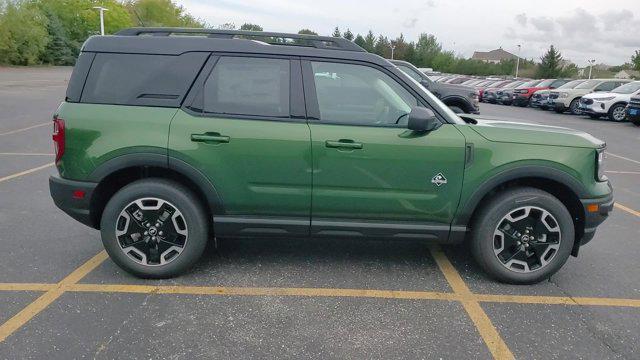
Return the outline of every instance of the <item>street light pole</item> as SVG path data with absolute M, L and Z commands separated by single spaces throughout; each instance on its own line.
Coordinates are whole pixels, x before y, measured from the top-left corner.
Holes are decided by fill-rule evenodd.
M 391 59 L 394 59 L 394 51 L 395 47 L 394 45 L 390 45 L 391 49 Z
M 515 77 L 518 78 L 519 69 L 519 65 L 520 55 L 521 45 L 517 45 L 518 49 L 517 62 L 516 66 L 516 70 Z
M 592 69 L 594 62 L 595 64 L 595 59 L 591 59 L 593 60 L 588 60 L 589 66 L 589 74 L 588 78 L 591 79 L 592 73 Z
M 104 11 L 108 11 L 108 9 L 100 6 L 96 6 L 92 8 L 99 10 L 100 16 L 100 31 L 101 35 L 105 35 L 104 30 Z

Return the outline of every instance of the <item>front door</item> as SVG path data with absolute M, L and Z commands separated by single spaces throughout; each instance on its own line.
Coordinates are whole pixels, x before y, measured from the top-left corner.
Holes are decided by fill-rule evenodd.
M 311 130 L 313 162 L 312 233 L 319 235 L 375 235 L 397 237 L 430 236 L 445 236 L 457 206 L 463 178 L 465 140 L 462 134 L 452 124 L 444 124 L 436 130 L 426 133 L 416 133 L 406 128 L 408 114 L 412 107 L 425 104 L 386 70 L 362 64 L 319 61 L 305 61 L 303 66 L 308 110 L 317 109 L 316 120 L 308 120 Z
M 222 200 L 223 214 L 214 214 L 214 228 L 217 235 L 236 234 L 308 234 L 310 217 L 311 185 L 310 130 L 303 117 L 304 107 L 301 95 L 300 61 L 281 58 L 264 58 L 223 56 L 209 61 L 215 64 L 200 89 L 195 89 L 193 104 L 178 111 L 171 124 L 169 143 L 169 155 L 189 163 L 207 176 Z M 302 114 L 295 115 L 297 105 L 302 107 Z

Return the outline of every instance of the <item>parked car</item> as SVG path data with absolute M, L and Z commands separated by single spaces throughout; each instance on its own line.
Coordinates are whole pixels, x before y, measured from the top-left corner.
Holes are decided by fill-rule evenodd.
M 513 91 L 513 104 L 517 106 L 525 107 L 530 104 L 531 98 L 534 93 L 539 90 L 554 89 L 558 87 L 563 85 L 570 81 L 567 79 L 546 79 L 533 86 L 520 86 Z
M 498 103 L 498 98 L 502 96 L 503 91 L 508 89 L 512 89 L 526 82 L 521 80 L 517 80 L 512 82 L 505 84 L 499 87 L 493 87 L 485 89 L 483 96 L 483 101 L 488 103 L 492 103 L 494 104 Z
M 630 101 L 626 109 L 627 119 L 637 126 L 640 126 L 640 96 L 635 96 L 631 97 Z
M 585 95 L 594 92 L 608 92 L 621 85 L 629 82 L 633 80 L 617 79 L 592 79 L 586 81 L 572 89 L 566 89 L 551 91 L 550 93 L 549 100 L 552 105 L 554 110 L 558 113 L 563 113 L 568 110 L 572 114 L 576 115 L 580 114 L 579 106 L 580 98 Z
M 455 113 L 473 113 L 478 114 L 479 112 L 477 91 L 472 87 L 468 86 L 434 82 L 425 74 L 412 64 L 408 62 L 399 60 L 389 60 L 398 68 L 418 82 L 437 97 L 445 104 L 451 108 Z
M 582 97 L 580 101 L 579 108 L 580 112 L 587 115 L 592 118 L 596 119 L 606 115 L 609 120 L 620 122 L 626 120 L 626 107 L 632 96 L 640 95 L 640 81 L 635 81 L 623 85 L 614 89 L 610 92 L 601 92 L 588 94 Z
M 551 89 L 544 90 L 539 90 L 535 92 L 532 96 L 530 104 L 533 107 L 538 107 L 544 110 L 548 110 L 549 108 L 548 100 Z M 560 89 L 571 89 L 582 83 L 587 80 L 580 79 L 576 80 L 570 81 L 563 85 L 557 88 Z
M 499 90 L 497 93 L 497 103 L 504 105 L 513 105 L 514 94 L 517 88 L 527 88 L 534 87 L 543 80 L 531 80 L 524 83 L 517 87 L 510 88 L 506 88 L 501 91 Z
M 429 91 L 388 61 L 345 39 L 294 34 L 247 32 L 209 29 L 133 28 L 108 36 L 92 36 L 84 43 L 69 82 L 65 98 L 53 116 L 56 175 L 49 178 L 50 192 L 55 204 L 72 217 L 100 231 L 103 244 L 111 259 L 124 270 L 144 278 L 164 278 L 179 275 L 195 264 L 210 238 L 264 237 L 331 238 L 423 239 L 431 242 L 458 243 L 468 238 L 470 249 L 481 268 L 500 281 L 523 284 L 546 280 L 593 238 L 597 227 L 606 219 L 613 206 L 612 187 L 603 172 L 605 143 L 583 132 L 556 127 L 482 119 L 479 115 L 455 114 Z M 284 46 L 273 38 L 297 40 L 304 45 Z

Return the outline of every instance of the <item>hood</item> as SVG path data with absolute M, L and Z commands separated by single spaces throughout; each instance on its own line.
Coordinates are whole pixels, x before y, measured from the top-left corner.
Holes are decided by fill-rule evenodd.
M 518 143 L 538 145 L 564 146 L 573 147 L 596 148 L 604 147 L 605 143 L 589 134 L 584 132 L 567 128 L 506 121 L 499 118 L 467 114 L 462 117 L 474 119 L 478 123 L 472 127 L 478 134 L 490 141 L 510 143 Z
M 550 90 L 549 89 L 545 89 L 543 90 L 539 90 L 535 91 L 535 94 L 543 95 L 544 94 L 549 94 L 550 92 Z
M 631 94 L 624 94 L 609 92 L 594 92 L 583 96 L 583 98 L 589 98 L 593 99 L 607 97 L 625 97 L 625 96 L 629 98 L 631 97 Z
M 474 87 L 470 86 L 455 84 L 438 83 L 438 87 L 442 89 L 451 90 L 458 92 L 464 92 L 473 93 L 477 91 Z

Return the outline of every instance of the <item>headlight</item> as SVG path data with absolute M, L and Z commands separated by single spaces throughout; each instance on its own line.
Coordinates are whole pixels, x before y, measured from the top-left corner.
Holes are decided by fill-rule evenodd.
M 568 97 L 568 93 L 564 92 L 560 92 L 559 94 L 559 98 L 566 98 Z
M 604 173 L 605 148 L 601 148 L 596 150 L 596 180 L 599 181 L 606 181 L 607 179 L 606 175 Z
M 612 96 L 610 97 L 595 98 L 592 100 L 599 101 L 607 101 L 612 100 L 616 97 Z

